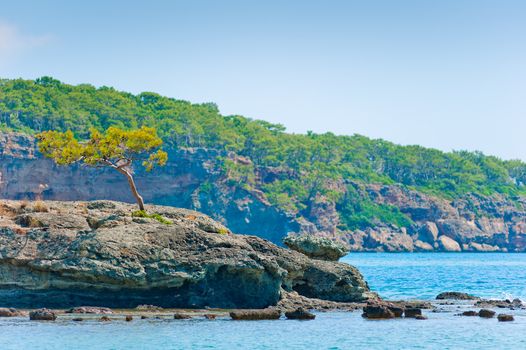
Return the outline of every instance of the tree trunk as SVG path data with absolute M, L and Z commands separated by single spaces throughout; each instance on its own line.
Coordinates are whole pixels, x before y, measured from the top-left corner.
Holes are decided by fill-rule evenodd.
M 138 192 L 132 175 L 129 171 L 122 169 L 118 169 L 118 171 L 125 175 L 128 181 L 131 190 L 133 195 L 135 198 L 140 210 L 144 211 L 145 209 L 144 205 L 144 201 L 142 197 Z

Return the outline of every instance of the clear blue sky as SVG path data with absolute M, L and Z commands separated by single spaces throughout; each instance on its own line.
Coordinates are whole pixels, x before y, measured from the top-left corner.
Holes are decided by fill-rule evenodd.
M 290 132 L 329 131 L 339 134 L 361 134 L 405 144 L 419 144 L 445 150 L 460 149 L 477 150 L 507 158 L 526 158 L 526 1 L 445 0 L 281 1 L 222 1 L 218 0 L 158 1 L 48 1 L 0 0 L 0 76 L 32 78 L 48 74 L 68 83 L 91 83 L 97 86 L 107 85 L 131 92 L 150 91 L 195 102 L 216 102 L 224 114 L 238 114 L 284 124 Z

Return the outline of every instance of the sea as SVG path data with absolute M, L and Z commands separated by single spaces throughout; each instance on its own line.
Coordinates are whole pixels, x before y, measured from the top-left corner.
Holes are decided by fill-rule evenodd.
M 125 350 L 164 349 L 418 349 L 526 349 L 526 312 L 521 310 L 497 310 L 497 312 L 512 313 L 516 320 L 512 322 L 499 322 L 495 319 L 455 316 L 456 309 L 439 312 L 423 311 L 428 320 L 403 319 L 383 320 L 366 320 L 361 317 L 361 312 L 318 312 L 314 321 L 295 321 L 283 319 L 274 321 L 233 321 L 227 318 L 212 320 L 201 319 L 175 320 L 138 319 L 131 322 L 118 321 L 108 322 L 91 321 L 75 322 L 60 319 L 54 322 L 42 322 L 30 321 L 25 318 L 0 318 L 0 349 L 72 349 L 121 349 Z M 433 300 L 439 292 L 450 291 L 467 292 L 480 297 L 496 299 L 526 299 L 526 254 L 498 253 L 352 253 L 341 260 L 358 267 L 368 281 L 370 288 L 386 299 L 410 299 Z

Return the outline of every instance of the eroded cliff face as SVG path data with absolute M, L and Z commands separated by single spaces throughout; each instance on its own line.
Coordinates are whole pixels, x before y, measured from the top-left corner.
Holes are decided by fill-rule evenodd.
M 305 297 L 340 302 L 361 302 L 376 297 L 369 289 L 358 270 L 344 263 L 308 259 L 306 255 L 279 247 L 266 240 L 253 236 L 232 234 L 226 227 L 201 213 L 189 210 L 163 206 L 147 206 L 148 212 L 162 216 L 164 223 L 148 217 L 133 217 L 134 205 L 109 201 L 79 202 L 36 202 L 28 204 L 22 201 L 0 201 L 0 304 L 18 307 L 60 307 L 88 305 L 131 308 L 141 304 L 152 304 L 165 307 L 200 308 L 206 307 L 237 308 L 263 308 L 276 305 L 282 296 L 282 292 L 296 292 Z
M 324 198 L 316 197 L 302 214 L 292 215 L 270 205 L 261 191 L 249 190 L 231 184 L 221 170 L 217 157 L 226 155 L 215 151 L 200 149 L 170 151 L 168 165 L 144 176 L 141 172 L 136 174 L 138 185 L 147 202 L 193 209 L 206 213 L 231 228 L 234 232 L 253 234 L 280 244 L 287 233 L 304 233 L 328 237 L 339 241 L 356 251 L 526 251 L 526 201 L 522 198 L 507 199 L 499 195 L 488 197 L 471 195 L 451 201 L 428 195 L 396 185 L 359 184 L 350 182 L 358 191 L 377 203 L 395 206 L 414 222 L 407 227 L 398 227 L 380 222 L 364 230 L 346 231 L 340 229 L 341 217 L 336 204 Z M 134 202 L 126 183 L 120 175 L 109 169 L 91 169 L 78 166 L 60 167 L 39 155 L 33 138 L 20 134 L 0 134 L 0 198 L 13 199 L 80 200 L 108 199 Z M 272 181 L 274 169 L 260 169 L 260 181 Z M 334 183 L 336 191 L 345 191 L 345 184 Z

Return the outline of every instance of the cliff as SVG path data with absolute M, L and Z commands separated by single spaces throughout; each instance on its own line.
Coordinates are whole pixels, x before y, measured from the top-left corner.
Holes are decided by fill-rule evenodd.
M 499 194 L 485 195 L 471 193 L 451 199 L 430 195 L 399 184 L 383 185 L 352 180 L 327 181 L 329 187 L 346 200 L 337 202 L 326 196 L 315 196 L 301 212 L 288 211 L 271 205 L 263 192 L 231 182 L 218 159 L 230 156 L 233 162 L 244 163 L 250 160 L 223 152 L 198 148 L 171 149 L 167 166 L 145 176 L 142 172 L 137 174 L 137 181 L 146 202 L 187 208 L 201 211 L 226 225 L 236 232 L 253 234 L 280 244 L 286 234 L 312 234 L 340 241 L 353 251 L 524 251 L 526 247 L 526 200 L 522 197 Z M 33 137 L 15 133 L 0 134 L 0 198 L 13 199 L 78 200 L 110 199 L 133 202 L 125 181 L 111 170 L 70 167 L 60 167 L 38 155 Z M 351 215 L 359 214 L 366 209 L 363 203 L 370 203 L 382 208 L 394 208 L 407 221 L 399 225 L 381 217 L 365 227 L 352 230 L 342 223 Z M 280 176 L 279 169 L 264 167 L 258 169 L 258 181 L 263 185 Z M 358 205 L 343 207 L 341 203 L 358 203 Z
M 31 203 L 20 201 L 0 201 L 0 304 L 18 307 L 60 307 L 88 305 L 131 308 L 141 304 L 150 304 L 166 307 L 199 308 L 208 307 L 233 308 L 263 308 L 276 305 L 282 296 L 295 292 L 304 297 L 340 302 L 359 302 L 374 297 L 361 275 L 354 267 L 341 263 L 310 259 L 301 253 L 282 248 L 255 236 L 233 234 L 223 225 L 198 212 L 163 206 L 147 206 L 148 212 L 162 216 L 162 220 L 136 216 L 134 205 L 108 201 L 78 202 L 64 202 L 38 201 Z

